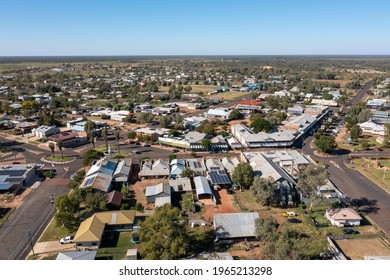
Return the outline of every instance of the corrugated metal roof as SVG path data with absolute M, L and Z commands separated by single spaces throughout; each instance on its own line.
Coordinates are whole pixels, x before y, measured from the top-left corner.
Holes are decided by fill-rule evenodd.
M 194 182 L 196 190 L 197 195 L 206 194 L 212 194 L 212 192 L 208 181 L 206 177 L 202 176 L 196 176 L 198 177 L 194 177 Z
M 259 214 L 255 212 L 249 213 L 241 213 L 219 214 L 214 214 L 214 228 L 219 239 L 220 238 L 236 238 L 251 237 L 255 236 L 255 219 L 259 218 Z

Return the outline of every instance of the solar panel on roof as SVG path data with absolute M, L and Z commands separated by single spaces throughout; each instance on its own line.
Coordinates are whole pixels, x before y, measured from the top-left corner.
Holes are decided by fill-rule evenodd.
M 94 177 L 92 178 L 87 179 L 84 185 L 85 188 L 86 186 L 91 185 L 94 179 Z

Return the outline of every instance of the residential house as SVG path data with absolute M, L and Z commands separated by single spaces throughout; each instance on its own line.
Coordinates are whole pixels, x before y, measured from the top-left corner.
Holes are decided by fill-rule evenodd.
M 191 181 L 189 178 L 181 178 L 177 179 L 173 179 L 169 180 L 169 186 L 171 187 L 171 191 L 173 192 L 177 192 L 181 193 L 183 192 L 192 193 L 193 191 Z
M 213 223 L 216 234 L 217 239 L 221 240 L 226 239 L 254 239 L 256 234 L 255 233 L 255 221 L 259 218 L 259 214 L 256 212 L 252 212 L 248 213 L 240 213 L 218 214 L 214 215 Z
M 371 120 L 377 124 L 383 125 L 384 124 L 389 124 L 390 122 L 390 112 L 386 111 L 376 111 L 372 113 L 372 115 Z
M 311 101 L 312 104 L 319 105 L 334 107 L 337 107 L 338 106 L 338 102 L 332 99 L 333 100 L 318 99 L 314 99 L 314 97 Z
M 287 113 L 291 115 L 295 115 L 298 116 L 303 114 L 304 110 L 304 108 L 302 106 L 297 105 L 287 108 Z
M 368 122 L 361 123 L 357 125 L 362 129 L 362 133 L 370 134 L 375 135 L 379 135 L 384 136 L 385 134 L 385 129 L 384 125 L 381 125 L 376 123 L 371 120 L 366 121 Z
M 186 167 L 186 161 L 183 159 L 175 159 L 171 161 L 170 166 L 170 178 L 177 178 L 181 177 L 181 175 L 183 171 Z
M 103 193 L 107 193 L 111 191 L 113 185 L 112 184 L 113 176 L 102 172 L 98 172 L 91 175 L 87 175 L 84 179 L 80 186 L 80 188 L 91 188 L 95 191 L 101 192 Z
M 231 176 L 237 166 L 240 162 L 241 161 L 237 158 L 235 157 L 231 158 L 225 157 L 223 158 L 222 158 L 221 162 L 227 172 L 228 172 Z
M 32 131 L 33 129 L 38 127 L 38 125 L 34 123 L 28 122 L 20 122 L 15 125 L 15 132 L 19 132 L 25 134 L 23 133 L 28 133 Z
M 214 187 L 227 187 L 231 185 L 232 184 L 229 177 L 224 169 L 223 169 L 211 170 L 206 172 L 206 175 L 209 180 Z
M 386 99 L 370 99 L 372 100 L 367 100 L 366 107 L 369 108 L 373 109 L 386 108 L 388 107 L 388 100 Z
M 146 199 L 148 203 L 153 203 L 155 202 L 157 198 L 169 197 L 170 200 L 171 194 L 171 189 L 169 184 L 167 183 L 161 183 L 154 186 L 150 186 L 146 187 L 145 193 Z
M 213 198 L 213 194 L 211 189 L 210 186 L 209 182 L 206 177 L 202 176 L 197 176 L 195 177 L 194 178 L 194 182 L 197 198 L 198 196 L 198 200 L 207 199 L 211 199 Z
M 143 127 L 145 128 L 141 128 L 134 130 L 136 132 L 137 136 L 138 137 L 142 138 L 146 136 L 150 137 L 151 141 L 157 141 L 159 137 L 169 133 L 169 129 L 162 128 L 160 129 L 155 129 L 147 127 Z
M 332 225 L 339 227 L 352 226 L 359 226 L 362 219 L 361 217 L 354 209 L 350 208 L 334 208 L 332 209 L 327 209 L 325 215 L 326 218 L 330 221 Z
M 224 170 L 224 168 L 220 160 L 216 158 L 208 158 L 205 162 L 206 167 L 208 171 L 213 170 Z
M 120 209 L 122 202 L 123 198 L 123 194 L 121 192 L 114 190 L 110 192 L 109 192 L 105 198 L 105 202 L 107 207 L 110 209 Z
M 40 126 L 37 128 L 32 129 L 32 132 L 37 138 L 42 139 L 47 139 L 48 137 L 49 136 L 60 133 L 60 129 L 55 126 Z
M 132 230 L 135 218 L 135 210 L 124 210 L 122 211 L 112 211 L 100 212 L 95 214 L 81 223 L 74 237 L 73 241 L 75 245 L 76 250 L 95 250 L 99 248 L 101 243 L 102 237 L 106 227 L 112 230 Z
M 207 113 L 206 114 L 207 118 L 214 118 L 229 119 L 230 114 L 232 110 L 227 108 L 217 108 L 213 109 L 209 109 Z
M 162 159 L 157 159 L 159 160 L 148 160 L 144 161 L 141 167 L 141 171 L 139 173 L 139 177 L 140 179 L 161 178 L 168 178 L 170 172 L 169 163 L 166 161 Z
M 56 258 L 56 260 L 94 260 L 96 256 L 97 252 L 98 251 L 92 250 L 94 251 L 84 251 L 66 252 L 59 252 Z
M 299 174 L 303 168 L 309 164 L 310 164 L 310 161 L 296 150 L 276 150 L 274 151 L 270 151 L 262 152 L 262 155 L 270 159 L 281 167 L 292 176 Z
M 195 176 L 198 175 L 204 176 L 206 171 L 206 170 L 203 159 L 201 158 L 193 158 L 189 159 L 186 159 L 186 167 L 190 169 L 194 172 Z

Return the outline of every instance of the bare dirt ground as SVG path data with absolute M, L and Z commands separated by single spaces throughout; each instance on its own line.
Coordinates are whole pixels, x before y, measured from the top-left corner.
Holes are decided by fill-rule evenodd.
M 335 139 L 336 142 L 342 142 L 344 141 L 343 136 L 344 138 L 347 133 L 347 131 L 345 127 L 342 127 L 340 131 L 337 135 Z
M 27 188 L 18 194 L 14 196 L 12 196 L 5 194 L 1 194 L 0 197 L 0 206 L 3 208 L 16 208 L 22 204 L 25 199 L 33 190 L 32 188 Z
M 379 238 L 375 238 L 373 239 L 355 239 L 341 240 L 337 240 L 337 243 L 342 250 L 350 259 L 355 260 L 360 260 L 364 259 L 364 256 L 390 256 L 390 248 Z
M 253 245 L 260 244 L 259 242 L 251 242 L 241 241 L 243 242 L 236 243 L 235 246 L 239 248 L 231 251 L 230 252 L 233 257 L 237 257 L 240 259 L 260 260 L 261 249 L 261 246 L 255 247 L 251 246 Z
M 148 179 L 146 180 L 138 181 L 133 185 L 131 187 L 132 190 L 134 190 L 136 199 L 137 201 L 138 202 L 145 206 L 146 205 L 145 209 L 152 209 L 154 208 L 153 205 L 147 205 L 145 194 L 145 191 L 146 187 L 156 185 L 160 183 L 167 182 L 167 179 Z
M 239 212 L 237 208 L 233 205 L 233 196 L 228 194 L 227 193 L 225 189 L 222 189 L 218 191 L 218 192 L 220 196 L 220 200 L 221 204 L 219 204 L 216 206 L 212 205 L 208 205 L 204 206 L 205 210 L 204 211 L 204 219 L 212 221 L 215 214 L 231 213 L 235 213 Z

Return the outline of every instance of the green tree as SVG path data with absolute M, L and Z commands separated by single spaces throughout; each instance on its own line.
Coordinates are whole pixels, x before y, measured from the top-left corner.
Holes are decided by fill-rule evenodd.
M 351 139 L 355 141 L 361 136 L 362 132 L 361 128 L 357 125 L 353 125 L 350 130 L 350 135 Z
M 329 153 L 330 152 L 337 147 L 337 145 L 333 137 L 329 136 L 327 136 L 322 135 L 319 139 L 315 141 L 316 146 L 323 152 L 325 153 Z
M 127 135 L 128 139 L 135 139 L 137 136 L 136 132 L 132 131 L 133 132 L 129 132 Z
M 384 124 L 385 132 L 385 133 L 382 145 L 384 148 L 388 148 L 389 147 L 390 135 L 390 124 Z
M 55 154 L 54 150 L 55 152 L 55 146 L 54 142 L 50 142 L 49 144 L 49 148 L 51 151 L 53 158 Z
M 357 116 L 357 121 L 358 123 L 362 123 L 367 121 L 372 117 L 372 113 L 370 109 L 362 109 L 362 110 Z
M 91 134 L 89 138 L 89 141 L 92 145 L 94 150 L 95 148 L 95 136 Z
M 181 195 L 182 201 L 181 199 L 180 203 L 182 210 L 193 212 L 195 212 L 195 205 L 192 194 L 190 193 L 185 193 Z
M 63 143 L 61 140 L 57 142 L 57 147 L 61 154 L 61 158 L 63 158 Z
M 194 171 L 189 168 L 186 167 L 186 169 L 185 167 L 181 174 L 182 177 L 186 177 L 191 179 L 192 178 L 194 177 Z
M 267 178 L 262 178 L 259 176 L 255 176 L 253 182 L 252 186 L 250 187 L 254 200 L 264 206 L 272 206 L 276 205 L 278 201 L 277 194 L 277 186 L 273 179 L 271 177 Z
M 234 111 L 233 109 L 229 115 L 229 120 L 234 120 L 241 119 L 242 117 L 242 115 L 239 109 L 234 109 Z
M 165 205 L 161 207 L 157 207 L 152 215 L 148 217 L 145 221 L 140 223 L 140 228 L 139 232 L 140 240 L 140 253 L 144 259 L 151 260 L 171 260 L 178 259 L 188 253 L 189 243 L 188 226 L 187 228 L 188 221 L 177 208 L 173 208 L 169 205 Z
M 104 195 L 100 193 L 94 192 L 96 193 L 88 193 L 86 199 L 86 209 L 89 211 L 94 212 L 99 211 L 103 211 L 107 209 L 104 197 Z
M 359 142 L 359 144 L 362 150 L 366 150 L 369 146 L 369 141 L 366 139 L 361 139 Z
M 97 160 L 105 156 L 103 152 L 92 149 L 90 149 L 84 153 L 83 158 L 83 165 L 86 166 L 90 166 L 94 160 Z
M 252 166 L 248 163 L 241 163 L 239 164 L 238 164 L 234 171 L 232 175 L 232 178 L 233 182 L 237 184 L 241 189 L 248 188 L 252 185 L 254 175 Z
M 273 242 L 278 238 L 278 234 L 276 231 L 278 225 L 275 220 L 271 217 L 266 217 L 268 218 L 259 218 L 255 220 L 255 235 L 257 239 L 265 243 L 272 242 Z
M 207 151 L 209 151 L 211 147 L 211 140 L 206 138 L 205 138 L 201 140 L 201 144 L 203 148 Z
M 119 145 L 120 136 L 120 132 L 119 131 L 115 131 L 114 134 L 115 138 L 117 142 L 118 151 L 119 153 L 120 143 Z
M 324 166 L 317 165 L 308 165 L 305 170 L 298 175 L 298 181 L 297 188 L 301 191 L 302 195 L 308 198 L 308 202 L 310 202 L 310 210 L 314 205 L 317 198 L 317 191 L 319 187 L 324 185 L 328 179 L 328 174 Z
M 250 126 L 253 130 L 253 132 L 257 133 L 262 131 L 269 132 L 271 131 L 271 125 L 269 121 L 264 118 L 260 115 L 258 114 L 254 114 L 256 115 L 252 115 L 251 120 L 251 124 Z
M 87 138 L 90 139 L 92 133 L 95 129 L 96 127 L 96 123 L 91 121 L 86 121 L 85 125 L 84 126 L 84 130 L 87 134 Z
M 208 135 L 215 135 L 215 130 L 213 125 L 207 120 L 206 120 L 202 122 L 196 129 L 197 132 L 204 133 Z
M 190 93 L 192 89 L 193 88 L 189 85 L 187 85 L 184 87 L 184 91 L 187 93 Z
M 161 128 L 169 128 L 171 125 L 172 121 L 172 117 L 168 116 L 165 116 L 160 119 L 160 124 Z

